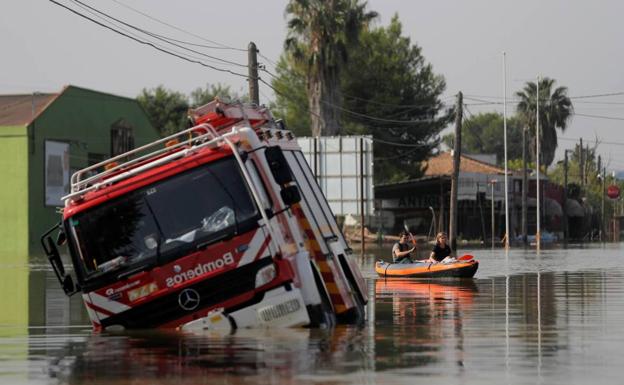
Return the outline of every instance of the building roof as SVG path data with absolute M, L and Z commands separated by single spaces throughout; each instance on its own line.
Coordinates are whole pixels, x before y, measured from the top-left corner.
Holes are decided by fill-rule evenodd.
M 36 93 L 32 94 L 12 95 L 0 95 L 0 126 L 23 126 L 27 125 L 47 107 L 53 99 L 60 95 L 57 93 Z
M 66 91 L 71 88 L 85 91 L 104 96 L 124 99 L 137 103 L 136 99 L 97 91 L 72 85 L 66 85 L 59 93 L 37 93 L 10 95 L 0 95 L 0 126 L 24 126 L 28 125 L 44 111 L 55 99 Z
M 451 175 L 453 171 L 453 158 L 450 152 L 443 152 L 423 163 L 426 168 L 424 175 L 426 176 L 443 175 Z M 470 157 L 465 155 L 461 155 L 460 168 L 460 172 L 465 172 L 487 174 L 504 174 L 504 169 L 500 168 L 496 166 Z

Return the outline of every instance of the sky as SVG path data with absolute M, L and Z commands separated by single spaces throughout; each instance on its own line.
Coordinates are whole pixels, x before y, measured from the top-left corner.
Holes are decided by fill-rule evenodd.
M 368 0 L 368 9 L 380 13 L 375 25 L 386 26 L 394 14 L 398 14 L 405 35 L 421 48 L 426 61 L 432 64 L 435 72 L 446 77 L 447 88 L 443 98 L 450 103 L 459 90 L 463 92 L 469 112 L 503 111 L 502 105 L 479 105 L 478 100 L 503 101 L 503 52 L 506 52 L 508 115 L 514 114 L 513 94 L 539 75 L 556 79 L 556 84 L 568 87 L 576 111 L 565 133 L 560 133 L 556 160 L 563 158 L 563 149 L 571 149 L 578 138 L 583 137 L 585 142 L 599 140 L 598 152 L 606 159 L 610 170 L 624 170 L 624 24 L 620 21 L 624 13 L 624 2 L 620 0 L 525 0 L 521 1 L 501 0 Z M 222 83 L 239 94 L 247 93 L 246 73 L 247 47 L 252 40 L 260 50 L 259 62 L 271 73 L 282 51 L 287 31 L 284 11 L 287 0 L 232 0 L 219 2 L 203 0 L 79 0 L 126 22 L 164 36 L 220 48 L 200 49 L 215 59 L 186 52 L 208 65 L 232 71 L 243 76 L 220 71 L 164 54 L 149 46 L 137 43 L 78 16 L 48 0 L 4 1 L 0 5 L 0 46 L 3 50 L 2 70 L 0 74 L 0 94 L 56 92 L 68 84 L 135 98 L 143 89 L 160 85 L 185 93 L 208 84 Z M 274 96 L 267 86 L 261 85 L 260 102 L 267 103 Z M 71 0 L 54 0 L 60 3 L 97 19 Z M 589 96 L 614 93 L 619 95 L 585 98 Z M 263 79 L 270 82 L 270 74 L 261 72 Z

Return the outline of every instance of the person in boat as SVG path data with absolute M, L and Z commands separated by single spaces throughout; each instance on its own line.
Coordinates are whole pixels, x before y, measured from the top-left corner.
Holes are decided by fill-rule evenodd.
M 416 246 L 415 245 L 410 248 L 408 244 L 408 239 L 413 241 L 412 235 L 405 231 L 402 231 L 399 235 L 399 241 L 393 245 L 392 251 L 393 263 L 412 263 L 413 261 L 410 253 L 414 251 Z
M 424 262 L 436 263 L 441 262 L 447 262 L 453 259 L 451 247 L 447 243 L 448 238 L 445 232 L 439 232 L 436 236 L 436 243 L 433 248 L 429 257 L 430 258 Z

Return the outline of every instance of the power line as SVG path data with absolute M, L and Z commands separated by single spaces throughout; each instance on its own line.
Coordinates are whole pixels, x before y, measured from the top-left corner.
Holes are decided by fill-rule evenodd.
M 600 141 L 599 144 L 604 144 L 613 145 L 624 146 L 624 142 L 603 141 L 602 141 Z M 559 140 L 568 141 L 579 142 L 580 138 L 575 138 L 559 137 L 558 135 L 557 139 Z
M 624 121 L 624 118 L 622 117 L 614 117 L 608 116 L 596 115 L 588 114 L 574 113 L 574 115 L 583 117 L 592 118 L 602 119 L 611 120 Z
M 262 58 L 266 60 L 268 62 L 274 67 L 277 68 L 277 63 L 266 56 L 262 54 L 258 51 L 258 55 Z
M 53 3 L 81 17 L 98 25 L 142 44 L 150 46 L 162 52 L 184 60 L 204 66 L 218 71 L 225 72 L 242 77 L 248 78 L 247 75 L 238 73 L 225 69 L 212 66 L 200 61 L 182 54 L 159 46 L 153 42 L 143 40 L 131 34 L 127 31 L 123 32 L 111 26 L 98 21 L 54 0 L 48 0 Z M 435 119 L 411 120 L 400 120 L 380 118 L 356 112 L 333 104 L 323 100 L 321 102 L 331 107 L 355 116 L 373 121 L 397 124 L 409 124 L 432 123 L 439 121 Z M 122 21 L 77 0 L 72 0 L 75 4 L 79 4 L 117 22 L 139 31 L 160 39 L 162 41 L 162 36 L 147 31 L 130 24 Z M 232 64 L 241 65 L 195 51 L 185 47 L 166 41 L 168 43 L 179 47 L 214 59 L 223 61 Z M 277 92 L 278 91 L 263 80 L 262 82 Z M 266 72 L 273 76 L 272 74 L 265 69 Z M 248 66 L 240 65 L 246 67 Z
M 430 105 L 416 104 L 398 104 L 378 102 L 368 99 L 358 97 L 342 93 L 343 96 L 351 99 L 363 101 L 372 104 L 391 107 L 411 109 L 430 109 L 434 108 Z M 447 106 L 446 104 L 442 103 L 442 106 Z
M 568 97 L 571 99 L 593 98 L 603 97 L 614 96 L 624 95 L 624 92 L 614 92 L 612 93 L 597 94 L 591 95 L 574 96 Z
M 372 140 L 373 142 L 377 142 L 383 144 L 400 147 L 410 147 L 408 148 L 415 147 L 419 148 L 426 147 L 431 147 L 431 144 L 411 144 L 388 141 L 380 139 L 373 138 Z
M 624 91 L 619 91 L 617 92 L 606 93 L 596 94 L 583 95 L 573 96 L 567 96 L 571 99 L 578 99 L 597 98 L 602 97 L 619 96 L 624 95 Z M 480 98 L 493 99 L 500 100 L 505 98 L 501 96 L 483 95 L 468 94 L 463 96 L 466 98 L 471 99 Z
M 117 0 L 110 0 L 121 6 L 145 17 L 151 20 L 174 29 L 178 31 L 197 38 L 201 40 L 210 43 L 218 45 L 216 46 L 207 46 L 204 48 L 219 49 L 225 49 L 230 50 L 241 51 L 245 52 L 248 50 L 245 49 L 228 46 L 224 44 L 211 40 L 195 34 L 176 26 L 156 18 L 146 13 L 132 7 L 121 2 Z
M 432 123 L 436 123 L 440 120 L 433 119 L 417 120 L 396 120 L 380 118 L 363 114 L 353 111 L 347 109 L 333 104 L 323 100 L 321 102 L 331 107 L 352 115 L 357 116 L 361 118 L 366 119 L 373 121 L 377 121 L 381 122 L 399 124 L 409 124 Z M 274 87 L 262 79 L 258 80 L 270 88 L 276 93 L 284 97 L 288 97 Z M 309 113 L 316 116 L 320 118 L 320 115 L 313 112 L 307 107 Z
M 121 20 L 83 2 L 79 0 L 70 0 L 80 6 L 81 6 L 86 10 L 88 9 L 94 12 L 123 25 L 148 35 L 156 39 L 179 48 L 189 51 L 214 60 L 237 66 L 247 68 L 246 64 L 237 63 L 200 52 L 176 43 L 177 40 L 161 35 L 157 34 Z
M 398 159 L 404 157 L 413 153 L 419 150 L 418 148 L 414 148 L 414 149 L 404 152 L 394 156 L 386 157 L 377 157 L 376 156 L 375 161 L 384 161 Z
M 245 78 L 249 78 L 247 75 L 234 72 L 230 70 L 212 66 L 201 61 L 190 58 L 163 48 L 149 41 L 145 41 L 118 30 L 110 26 L 93 19 L 55 0 L 48 0 L 51 2 L 77 15 L 102 27 L 110 30 L 118 34 L 142 44 L 150 46 L 155 49 L 162 52 L 189 62 L 201 65 L 214 70 L 228 73 Z

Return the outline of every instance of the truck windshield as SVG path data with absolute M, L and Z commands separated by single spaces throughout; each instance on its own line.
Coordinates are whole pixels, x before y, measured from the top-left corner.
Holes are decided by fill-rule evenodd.
M 70 232 L 86 278 L 98 276 L 111 271 L 133 270 L 138 267 L 159 263 L 179 256 L 239 232 L 244 228 L 257 225 L 258 212 L 234 158 L 230 157 L 195 168 L 191 170 L 137 190 L 69 218 Z

